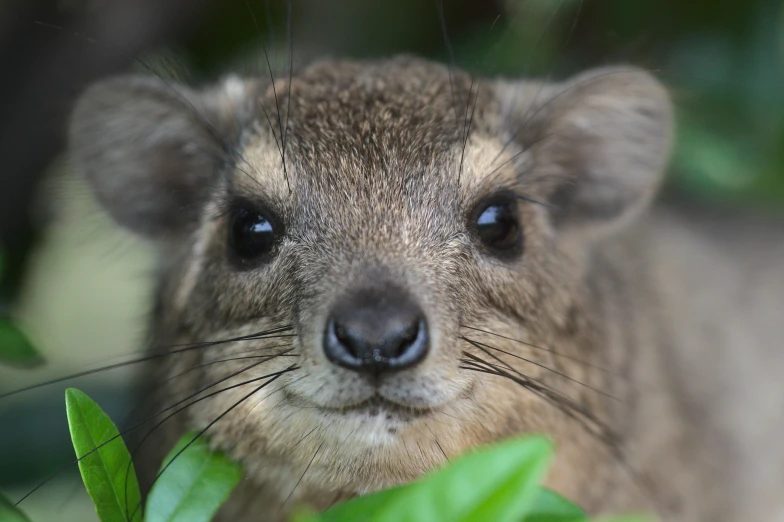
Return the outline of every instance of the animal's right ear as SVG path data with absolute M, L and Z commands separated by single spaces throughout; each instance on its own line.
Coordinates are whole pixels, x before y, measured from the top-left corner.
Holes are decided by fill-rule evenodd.
M 199 92 L 152 77 L 131 77 L 125 76 L 102 81 L 87 89 L 77 102 L 71 119 L 69 133 L 71 157 L 84 171 L 98 198 L 117 222 L 148 237 L 161 238 L 182 232 L 197 222 L 199 212 L 219 178 L 221 164 L 229 158 L 228 143 L 232 142 L 237 129 L 238 108 L 245 98 L 243 84 L 233 78 L 222 87 L 211 91 Z

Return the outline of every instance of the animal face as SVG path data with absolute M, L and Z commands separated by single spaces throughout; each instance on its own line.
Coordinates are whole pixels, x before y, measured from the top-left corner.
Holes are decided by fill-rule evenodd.
M 667 94 L 647 73 L 622 68 L 594 71 L 560 84 L 479 80 L 440 65 L 409 57 L 380 62 L 319 62 L 280 80 L 232 78 L 213 88 L 199 92 L 151 78 L 118 78 L 90 88 L 75 109 L 71 130 L 72 153 L 88 175 L 99 199 L 120 223 L 155 241 L 160 246 L 161 274 L 155 328 L 158 344 L 195 342 L 157 368 L 166 398 L 212 393 L 188 410 L 189 424 L 208 429 L 215 444 L 232 452 L 260 482 L 280 476 L 280 490 L 290 490 L 305 468 L 308 483 L 334 485 L 333 490 L 358 493 L 408 481 L 470 447 L 511 434 L 535 431 L 550 433 L 565 445 L 563 454 L 579 465 L 564 483 L 583 480 L 591 470 L 590 435 L 570 420 L 564 397 L 597 414 L 604 410 L 604 374 L 595 370 L 607 357 L 590 331 L 591 310 L 584 287 L 587 253 L 637 214 L 655 193 L 668 155 L 671 119 Z

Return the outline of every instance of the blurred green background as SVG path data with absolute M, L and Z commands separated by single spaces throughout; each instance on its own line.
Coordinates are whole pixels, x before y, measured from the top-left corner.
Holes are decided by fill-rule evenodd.
M 564 77 L 588 67 L 627 62 L 650 69 L 671 88 L 677 107 L 678 139 L 664 196 L 696 206 L 778 213 L 784 210 L 784 3 L 779 1 L 631 0 L 444 0 L 444 15 L 458 66 L 486 75 Z M 53 163 L 30 211 L 37 226 L 30 238 L 29 256 L 5 251 L 5 258 L 23 260 L 6 273 L 0 297 L 0 314 L 14 319 L 48 361 L 45 366 L 30 371 L 0 366 L 0 393 L 63 375 L 99 367 L 138 353 L 142 341 L 153 265 L 147 246 L 113 227 L 92 201 L 86 188 L 61 159 Z M 295 65 L 326 55 L 377 57 L 406 52 L 448 61 L 435 0 L 344 1 L 303 0 L 292 2 L 291 29 Z M 281 1 L 241 0 L 214 1 L 197 23 L 140 59 L 166 75 L 197 83 L 207 82 L 229 71 L 266 74 L 260 42 L 265 41 L 275 72 L 286 71 L 288 6 Z M 0 488 L 14 500 L 73 458 L 64 415 L 63 389 L 70 384 L 89 392 L 120 424 L 128 408 L 130 368 L 82 378 L 0 400 Z M 72 468 L 22 504 L 38 520 L 93 520 L 94 516 Z M 103 0 L 62 0 L 58 8 L 64 12 L 96 10 Z M 58 38 L 81 38 L 64 32 Z

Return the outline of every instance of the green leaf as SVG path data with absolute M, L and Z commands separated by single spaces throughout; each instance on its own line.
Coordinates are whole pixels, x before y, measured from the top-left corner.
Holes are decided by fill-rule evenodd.
M 351 500 L 321 514 L 319 520 L 325 522 L 344 520 L 376 522 L 410 521 L 415 522 L 439 522 L 445 520 L 457 522 L 476 522 L 490 520 L 501 522 L 519 522 L 532 506 L 539 490 L 538 485 L 544 476 L 552 454 L 551 444 L 542 437 L 525 437 L 496 444 L 465 455 L 445 468 L 432 473 L 415 483 Z
M 187 433 L 165 459 L 161 469 L 164 470 L 154 485 L 147 501 L 146 522 L 209 522 L 214 514 L 227 498 L 242 476 L 242 470 L 240 466 L 221 453 L 212 452 L 204 437 L 200 437 L 182 451 L 199 433 Z
M 7 499 L 0 492 L 0 522 L 29 522 L 29 519 L 20 511 Z
M 289 522 L 323 522 L 327 519 L 323 517 L 323 515 L 316 512 L 308 506 L 298 505 L 300 506 L 295 506 L 290 517 Z
M 115 425 L 97 404 L 81 391 L 71 388 L 66 391 L 66 404 L 69 427 L 74 448 L 78 458 L 84 456 L 79 461 L 79 469 L 88 493 L 92 499 L 101 522 L 129 521 L 141 522 L 142 517 L 141 511 L 138 507 L 141 501 L 140 491 L 130 455 Z
M 327 511 L 320 513 L 316 519 L 319 522 L 339 522 L 348 520 L 360 522 L 376 520 L 378 516 L 384 513 L 388 506 L 399 500 L 408 490 L 418 486 L 414 484 L 410 484 L 405 486 L 389 489 L 358 497 L 342 503 L 334 507 Z M 303 520 L 307 521 L 312 520 L 304 516 Z
M 28 338 L 20 328 L 7 318 L 0 318 L 0 363 L 3 363 L 28 368 L 36 367 L 44 364 L 44 359 L 37 352 Z
M 541 488 L 531 509 L 523 521 L 528 522 L 586 522 L 589 520 L 586 514 L 579 508 L 561 496 L 550 490 L 545 488 Z

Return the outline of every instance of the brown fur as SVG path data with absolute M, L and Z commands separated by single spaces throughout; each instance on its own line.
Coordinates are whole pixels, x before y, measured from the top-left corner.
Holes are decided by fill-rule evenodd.
M 245 464 L 246 479 L 219 515 L 220 520 L 276 520 L 300 500 L 322 508 L 338 500 L 412 480 L 476 445 L 522 433 L 543 432 L 556 439 L 559 457 L 547 483 L 595 513 L 618 509 L 657 509 L 668 520 L 771 520 L 784 514 L 774 491 L 782 487 L 780 448 L 770 449 L 770 470 L 754 463 L 747 443 L 766 439 L 769 428 L 753 415 L 755 393 L 730 391 L 755 379 L 759 348 L 772 350 L 776 320 L 760 316 L 755 324 L 738 316 L 766 300 L 781 311 L 781 271 L 763 248 L 746 257 L 720 249 L 710 235 L 682 227 L 687 221 L 664 209 L 642 214 L 658 189 L 668 158 L 672 127 L 670 103 L 664 89 L 645 72 L 622 68 L 594 71 L 561 84 L 485 80 L 473 84 L 466 74 L 418 59 L 401 58 L 380 62 L 322 61 L 274 84 L 261 79 L 231 80 L 208 92 L 195 92 L 148 79 L 124 78 L 93 86 L 76 108 L 71 131 L 73 151 L 110 212 L 125 225 L 156 239 L 161 251 L 161 277 L 153 324 L 153 351 L 169 345 L 229 338 L 290 324 L 292 336 L 223 344 L 163 358 L 151 370 L 150 386 L 161 388 L 149 406 L 158 409 L 248 366 L 253 360 L 220 361 L 245 354 L 292 351 L 228 379 L 220 387 L 299 365 L 233 409 L 207 432 L 214 444 Z M 381 284 L 389 279 L 406 288 L 423 307 L 432 333 L 431 351 L 421 365 L 373 383 L 363 376 L 328 363 L 319 345 L 328 308 L 346 288 Z M 236 196 L 259 202 L 280 218 L 287 230 L 271 261 L 254 269 L 239 271 L 227 260 L 226 206 Z M 471 212 L 484 197 L 502 188 L 519 193 L 526 253 L 512 262 L 492 258 L 478 246 L 469 224 Z M 214 396 L 165 423 L 157 450 L 164 453 L 188 427 L 203 428 L 259 385 L 258 381 Z M 563 395 L 601 422 L 601 427 L 508 379 L 465 369 L 463 351 L 515 370 Z M 740 266 L 758 263 L 753 288 L 778 284 L 778 300 L 737 283 Z M 750 309 L 720 305 L 718 286 L 744 292 Z M 377 393 L 400 408 L 351 410 Z M 764 412 L 780 412 L 782 400 L 770 398 Z M 770 475 L 747 488 L 744 484 L 762 470 Z M 146 473 L 156 469 L 159 456 L 150 458 Z M 279 147 L 285 136 L 285 171 Z

